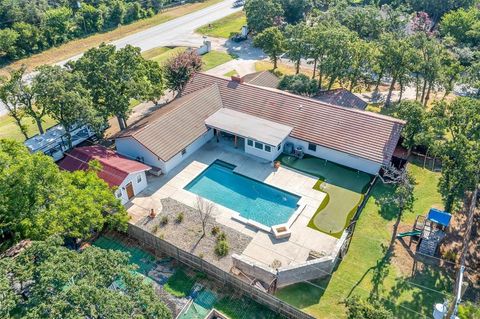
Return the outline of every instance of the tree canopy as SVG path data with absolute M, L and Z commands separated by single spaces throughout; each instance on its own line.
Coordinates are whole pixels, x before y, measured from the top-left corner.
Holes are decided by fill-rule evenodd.
M 168 87 L 172 90 L 178 92 L 182 91 L 186 84 L 195 73 L 201 70 L 202 66 L 202 61 L 200 56 L 196 52 L 192 51 L 186 51 L 180 53 L 172 58 L 168 61 L 165 67 L 165 79 L 166 77 Z
M 269 57 L 273 63 L 274 67 L 272 68 L 276 69 L 277 65 L 277 61 L 280 55 L 285 52 L 285 40 L 283 35 L 281 31 L 276 27 L 269 27 L 256 36 L 254 40 L 254 45 L 262 49 Z
M 80 252 L 68 249 L 62 246 L 62 241 L 57 236 L 43 241 L 34 242 L 16 257 L 5 257 L 0 260 L 0 288 L 2 292 L 0 298 L 2 318 L 15 318 L 19 315 L 23 318 L 136 318 L 171 319 L 172 315 L 166 306 L 160 301 L 151 284 L 146 282 L 142 276 L 133 272 L 134 268 L 129 262 L 128 254 L 111 250 L 105 250 L 94 247 L 89 247 Z
M 66 238 L 77 239 L 87 239 L 96 231 L 102 230 L 105 226 L 125 231 L 128 218 L 126 210 L 116 198 L 106 182 L 99 178 L 94 170 L 70 172 L 61 171 L 51 158 L 40 153 L 31 154 L 21 143 L 9 140 L 0 140 L 0 233 L 15 240 L 26 238 L 33 239 L 44 239 L 51 235 L 58 234 Z
M 283 13 L 282 5 L 276 0 L 247 0 L 244 7 L 245 12 L 249 28 L 255 32 L 259 33 L 270 27 L 280 24 Z

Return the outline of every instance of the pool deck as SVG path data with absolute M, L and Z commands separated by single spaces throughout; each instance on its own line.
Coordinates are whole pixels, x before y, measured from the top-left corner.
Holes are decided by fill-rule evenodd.
M 270 162 L 247 154 L 230 146 L 211 140 L 169 173 L 160 177 L 148 176 L 148 187 L 125 205 L 132 218 L 130 222 L 134 224 L 146 217 L 150 208 L 160 208 L 160 199 L 169 197 L 189 206 L 195 207 L 197 195 L 183 189 L 192 180 L 217 159 L 236 165 L 235 172 L 249 177 L 301 196 L 299 203 L 304 208 L 290 227 L 292 233 L 289 239 L 276 240 L 272 234 L 232 219 L 238 213 L 217 204 L 213 214 L 217 222 L 250 236 L 252 240 L 242 254 L 265 265 L 271 265 L 275 259 L 280 261 L 282 266 L 302 264 L 307 260 L 310 251 L 314 250 L 328 255 L 332 253 L 337 242 L 336 238 L 310 228 L 306 226 L 321 203 L 325 198 L 326 194 L 312 188 L 316 182 L 317 178 L 286 168 L 281 167 L 276 171 Z

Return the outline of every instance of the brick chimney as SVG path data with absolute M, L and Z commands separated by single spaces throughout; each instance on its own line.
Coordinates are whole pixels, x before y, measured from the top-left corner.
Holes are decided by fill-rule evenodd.
M 242 77 L 238 76 L 236 76 L 232 75 L 231 78 L 232 81 L 239 83 L 243 83 L 244 81 Z

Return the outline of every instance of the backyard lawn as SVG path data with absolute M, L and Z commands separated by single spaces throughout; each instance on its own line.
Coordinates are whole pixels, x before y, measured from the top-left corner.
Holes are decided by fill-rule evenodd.
M 203 71 L 206 71 L 211 69 L 215 67 L 230 61 L 233 60 L 233 57 L 227 53 L 218 51 L 211 51 L 201 56 L 204 64 L 203 67 Z
M 238 33 L 241 31 L 242 26 L 246 25 L 246 17 L 244 11 L 239 11 L 223 18 L 215 21 L 210 24 L 205 25 L 197 29 L 196 32 L 205 35 L 215 37 L 226 38 L 230 38 L 233 34 Z
M 278 291 L 276 296 L 319 318 L 345 318 L 346 316 L 342 300 L 350 296 L 357 295 L 368 297 L 370 293 L 374 292 L 381 296 L 383 303 L 394 311 L 396 318 L 415 319 L 425 316 L 430 317 L 434 303 L 443 301 L 446 291 L 450 291 L 450 280 L 446 273 L 435 266 L 428 266 L 418 262 L 416 271 L 412 272 L 413 259 L 409 255 L 406 248 L 397 240 L 392 254 L 385 254 L 392 235 L 392 228 L 398 215 L 396 209 L 384 203 L 393 194 L 393 188 L 377 180 L 365 207 L 359 219 L 349 251 L 334 273 L 326 279 L 293 285 Z M 437 190 L 438 173 L 432 172 L 410 163 L 408 168 L 416 179 L 414 212 L 404 212 L 401 224 L 410 227 L 417 214 L 425 214 L 431 206 L 442 207 L 440 195 Z
M 369 174 L 361 172 L 314 157 L 306 155 L 303 159 L 297 159 L 296 157 L 287 155 L 281 155 L 279 159 L 284 165 L 320 178 L 314 188 L 320 191 L 327 193 L 327 196 L 309 223 L 309 227 L 322 231 L 338 238 L 341 236 L 363 198 L 363 195 L 367 190 L 368 185 L 372 178 Z
M 6 115 L 2 115 L 4 116 L 0 116 L 0 139 L 4 138 L 8 138 L 23 142 L 25 139 L 23 135 L 15 122 L 12 117 Z M 24 120 L 23 119 L 23 123 L 27 128 L 28 136 L 30 137 L 35 135 L 39 133 L 37 126 L 34 121 L 29 118 Z M 56 124 L 54 120 L 47 116 L 44 121 L 43 126 L 44 130 Z

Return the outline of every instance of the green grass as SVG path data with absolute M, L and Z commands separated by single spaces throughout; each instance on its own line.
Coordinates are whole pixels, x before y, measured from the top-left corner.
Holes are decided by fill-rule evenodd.
M 186 47 L 158 47 L 142 52 L 142 56 L 146 59 L 152 60 L 157 62 L 161 65 L 163 64 L 171 58 L 176 55 L 186 50 Z
M 202 60 L 204 64 L 203 66 L 203 70 L 206 71 L 211 69 L 215 67 L 230 61 L 234 59 L 233 58 L 230 54 L 224 52 L 216 51 L 210 51 L 202 56 Z
M 217 20 L 210 24 L 205 25 L 197 29 L 196 32 L 205 35 L 215 37 L 226 38 L 230 38 L 233 34 L 241 32 L 241 26 L 246 25 L 246 21 L 245 12 L 241 11 L 232 14 L 221 19 Z
M 179 268 L 175 272 L 168 280 L 164 286 L 165 291 L 171 294 L 176 297 L 184 297 L 188 295 L 192 288 L 195 283 L 196 279 L 188 276 L 183 269 Z
M 238 72 L 236 70 L 232 70 L 224 74 L 225 77 L 238 76 Z
M 372 177 L 371 175 L 361 172 L 314 157 L 310 156 L 306 156 L 302 159 L 296 159 L 294 156 L 282 155 L 278 158 L 284 165 L 307 173 L 318 177 L 319 179 L 313 189 L 327 193 L 328 197 L 322 203 L 307 226 L 329 234 L 335 237 L 339 238 L 363 199 L 363 195 Z
M 366 297 L 373 291 L 378 292 L 386 306 L 394 311 L 395 318 L 406 319 L 416 319 L 421 317 L 418 313 L 430 317 L 434 303 L 443 301 L 444 292 L 451 291 L 449 276 L 436 266 L 426 266 L 417 270 L 413 275 L 410 268 L 403 266 L 407 261 L 411 264 L 411 257 L 386 256 L 386 249 L 391 239 L 393 225 L 397 217 L 397 210 L 390 206 L 381 204 L 393 194 L 393 188 L 377 181 L 359 219 L 349 251 L 332 276 L 321 280 L 316 280 L 311 283 L 300 283 L 281 289 L 277 293 L 278 297 L 313 315 L 318 318 L 346 318 L 346 313 L 342 301 L 349 296 L 358 295 Z M 439 174 L 421 168 L 410 163 L 408 168 L 415 178 L 417 182 L 415 189 L 415 211 L 404 213 L 402 223 L 410 224 L 417 214 L 424 214 L 428 208 L 432 206 L 441 207 L 441 201 L 435 183 Z M 422 289 L 417 285 L 423 286 L 434 290 Z M 411 308 L 414 312 L 405 308 Z
M 3 115 L 5 116 L 0 116 L 0 139 L 4 138 L 13 139 L 21 142 L 26 141 L 24 137 L 13 118 L 7 115 Z M 29 118 L 25 118 L 22 122 L 27 128 L 27 133 L 29 137 L 31 137 L 39 133 L 37 126 L 33 120 Z M 43 126 L 44 130 L 56 124 L 56 121 L 51 118 L 47 116 L 44 119 Z
M 269 309 L 261 305 L 246 297 L 236 298 L 228 296 L 230 297 L 225 297 L 219 300 L 214 304 L 214 308 L 226 315 L 231 319 L 270 319 L 283 318 L 278 315 Z

